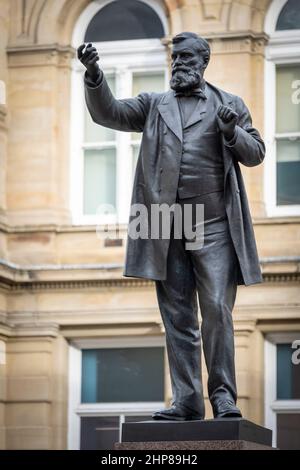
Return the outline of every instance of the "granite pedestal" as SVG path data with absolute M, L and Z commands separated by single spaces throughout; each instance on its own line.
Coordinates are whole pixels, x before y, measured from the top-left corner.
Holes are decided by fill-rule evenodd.
M 124 423 L 122 426 L 122 438 L 121 443 L 115 444 L 115 450 L 138 450 L 142 449 L 153 450 L 165 450 L 169 449 L 184 450 L 261 450 L 272 449 L 272 431 L 242 418 L 224 418 L 219 419 L 188 421 L 183 422 L 162 420 L 145 421 L 130 423 Z

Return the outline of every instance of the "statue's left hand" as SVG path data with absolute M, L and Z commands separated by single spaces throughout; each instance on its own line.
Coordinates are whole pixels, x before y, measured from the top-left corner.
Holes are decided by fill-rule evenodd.
M 83 44 L 77 48 L 77 57 L 86 68 L 89 75 L 93 80 L 97 79 L 99 72 L 100 69 L 98 63 L 99 59 L 99 55 L 97 49 L 90 43 L 86 44 Z
M 218 110 L 217 113 L 217 119 L 218 125 L 221 131 L 224 135 L 226 139 L 227 140 L 231 140 L 234 136 L 235 132 L 235 128 L 238 120 L 238 114 L 231 108 L 227 106 L 223 105 L 221 105 Z

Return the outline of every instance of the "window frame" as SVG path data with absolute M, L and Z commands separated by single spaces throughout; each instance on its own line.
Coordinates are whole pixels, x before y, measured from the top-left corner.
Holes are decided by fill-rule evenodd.
M 277 205 L 277 165 L 276 142 L 278 138 L 283 137 L 283 134 L 276 134 L 276 65 L 293 65 L 300 64 L 300 29 L 279 31 L 275 30 L 278 18 L 282 9 L 288 0 L 273 0 L 266 16 L 265 25 L 265 31 L 269 36 L 269 42 L 265 49 L 264 86 L 265 106 L 264 121 L 266 152 L 267 156 L 264 166 L 264 197 L 266 208 L 267 216 L 271 217 L 286 216 L 300 216 L 300 204 L 294 205 Z M 300 135 L 300 130 L 296 135 Z
M 273 434 L 273 441 L 272 445 L 276 448 L 277 442 L 277 415 L 280 413 L 300 413 L 300 399 L 291 400 L 277 399 L 276 392 L 277 394 L 277 345 L 288 343 L 292 344 L 294 340 L 299 340 L 300 332 L 288 332 L 286 333 L 270 333 L 266 335 L 265 340 L 264 352 L 265 362 L 264 366 L 265 374 L 264 386 L 265 390 L 264 396 L 265 424 L 266 427 L 272 430 Z
M 70 144 L 71 159 L 70 188 L 70 205 L 73 225 L 99 225 L 115 223 L 128 224 L 131 195 L 131 191 L 127 188 L 132 187 L 133 179 L 133 170 L 132 165 L 133 157 L 131 137 L 130 133 L 116 131 L 116 195 L 117 215 L 88 215 L 83 213 L 84 177 L 84 153 L 83 149 L 84 137 L 84 115 L 83 110 L 85 106 L 83 75 L 85 69 L 76 57 L 72 62 L 71 95 L 71 121 Z M 116 81 L 116 95 L 119 99 L 132 97 L 132 73 L 148 73 L 163 72 L 164 76 L 165 91 L 168 87 L 168 74 L 167 51 L 160 39 L 140 39 L 138 40 L 110 41 L 99 43 L 92 43 L 99 49 L 101 66 L 105 74 L 114 74 Z M 89 23 L 95 14 L 112 0 L 98 0 L 93 2 L 82 12 L 75 26 L 72 41 L 73 48 L 77 48 L 84 40 L 85 32 Z M 161 21 L 166 35 L 168 34 L 168 26 L 161 0 L 142 0 L 157 13 Z
M 120 348 L 161 347 L 165 349 L 165 340 L 163 336 L 149 336 L 145 337 L 137 337 L 85 339 L 81 338 L 73 340 L 69 343 L 69 372 L 68 381 L 69 385 L 68 408 L 68 450 L 80 450 L 81 417 L 120 416 L 120 427 L 119 440 L 121 440 L 121 425 L 125 420 L 125 416 L 144 416 L 150 414 L 164 407 L 164 401 L 151 402 L 123 403 L 89 403 L 85 404 L 81 403 L 81 381 L 82 349 L 89 349 Z M 166 352 L 164 352 L 165 362 L 165 377 L 167 367 Z

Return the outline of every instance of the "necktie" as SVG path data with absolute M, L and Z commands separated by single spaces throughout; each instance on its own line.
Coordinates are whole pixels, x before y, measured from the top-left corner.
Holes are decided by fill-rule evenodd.
M 178 97 L 183 97 L 181 96 L 187 97 L 194 96 L 198 96 L 198 97 L 206 100 L 207 98 L 203 90 L 199 89 L 197 89 L 193 90 L 179 91 L 175 92 L 175 96 Z

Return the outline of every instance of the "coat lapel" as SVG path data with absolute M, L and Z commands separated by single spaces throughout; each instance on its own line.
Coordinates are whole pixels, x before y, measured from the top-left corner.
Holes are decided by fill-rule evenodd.
M 174 95 L 173 90 L 170 90 L 164 97 L 163 101 L 158 105 L 158 109 L 165 123 L 176 136 L 182 142 L 183 138 L 182 127 L 180 112 L 178 104 L 177 99 Z
M 230 151 L 226 146 L 224 137 L 222 137 L 223 156 L 224 162 L 224 180 L 226 181 L 229 171 L 233 163 L 233 161 L 232 156 Z M 231 95 L 224 92 L 210 83 L 206 82 L 218 95 L 222 104 L 226 106 L 232 107 L 234 108 L 234 101 Z
M 226 181 L 229 171 L 233 163 L 233 160 L 231 152 L 225 144 L 225 140 L 224 136 L 222 137 L 223 141 L 223 148 L 224 168 L 224 177 L 225 181 Z M 227 97 L 223 96 L 222 97 L 222 101 L 225 106 L 232 107 L 232 99 L 228 99 Z
M 202 120 L 207 110 L 207 100 L 199 98 L 198 102 L 194 110 L 183 128 L 187 128 Z

